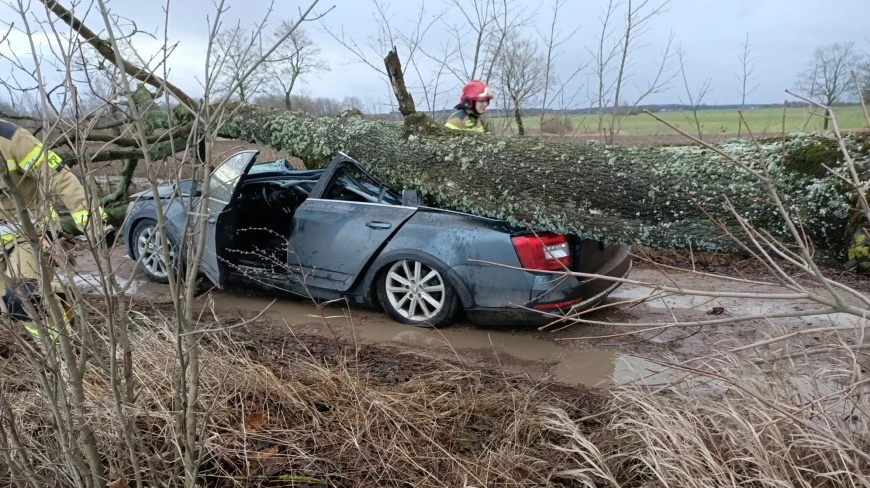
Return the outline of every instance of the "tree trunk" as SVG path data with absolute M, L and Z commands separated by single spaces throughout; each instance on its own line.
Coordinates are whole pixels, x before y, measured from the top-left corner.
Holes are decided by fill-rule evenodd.
M 725 196 L 755 225 L 787 240 L 788 232 L 760 184 L 716 154 L 699 146 L 642 148 L 609 146 L 594 142 L 580 144 L 532 139 L 514 139 L 444 130 L 419 113 L 406 117 L 405 124 L 367 121 L 355 116 L 339 118 L 314 117 L 248 105 L 237 110 L 220 129 L 220 136 L 256 142 L 301 158 L 310 168 L 324 167 L 337 151 L 345 151 L 394 188 L 418 188 L 430 204 L 506 220 L 516 224 L 607 240 L 632 241 L 640 245 L 666 249 L 683 248 L 706 251 L 732 251 L 736 248 L 696 205 L 734 227 L 734 220 L 722 206 Z M 783 158 L 781 139 L 762 141 L 766 166 L 773 172 L 784 200 L 804 226 L 819 255 L 840 259 L 845 254 L 851 195 L 841 182 L 825 173 L 822 163 L 844 170 L 836 141 L 818 136 L 797 136 L 788 140 Z M 754 144 L 730 142 L 722 148 L 751 162 L 758 157 Z M 848 144 L 859 158 L 867 157 L 868 146 L 852 138 Z
M 518 136 L 524 136 L 525 132 L 523 123 L 520 110 L 519 105 L 515 105 L 514 112 L 514 116 L 517 124 L 518 130 Z
M 403 76 L 401 64 L 396 50 L 394 48 L 385 58 L 385 64 L 393 89 L 395 95 L 399 104 L 399 111 L 403 116 L 407 116 L 416 112 L 415 103 L 411 94 L 407 91 Z
M 245 89 L 244 83 L 240 83 L 238 88 L 238 92 L 239 94 L 240 100 L 243 104 L 247 102 L 246 90 Z

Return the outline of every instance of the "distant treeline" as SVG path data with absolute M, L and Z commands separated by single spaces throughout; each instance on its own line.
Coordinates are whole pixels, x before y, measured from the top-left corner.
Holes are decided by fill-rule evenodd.
M 301 95 L 292 95 L 288 100 L 279 95 L 261 95 L 252 102 L 257 105 L 294 110 L 318 116 L 334 116 L 354 107 L 373 119 L 401 119 L 401 115 L 380 103 L 354 96 L 349 96 L 342 99 L 327 97 L 313 97 Z M 568 109 L 547 109 L 546 114 L 568 116 L 578 116 L 602 113 L 609 114 L 615 112 L 624 115 L 642 114 L 645 109 L 653 113 L 658 112 L 692 110 L 692 106 L 683 104 L 645 104 L 633 108 L 628 106 L 606 107 L 599 111 L 599 107 L 591 107 Z M 39 111 L 33 103 L 26 107 L 0 99 L 0 118 L 10 114 L 39 117 Z M 803 108 L 808 106 L 803 102 L 787 102 L 789 103 L 755 104 L 747 104 L 742 107 L 747 110 L 773 108 Z M 697 108 L 701 110 L 713 109 L 734 110 L 741 108 L 740 104 L 720 104 L 716 105 L 702 104 Z M 488 112 L 491 117 L 514 117 L 513 111 L 493 108 Z M 427 111 L 426 113 L 436 118 L 446 119 L 455 109 L 446 108 L 435 112 Z M 524 116 L 540 116 L 543 109 L 534 107 L 521 110 Z M 835 104 L 839 106 L 849 106 L 857 104 Z M 19 121 L 23 125 L 29 125 L 27 121 Z
M 616 107 L 605 107 L 601 110 L 597 107 L 591 107 L 571 109 L 547 109 L 545 113 L 556 115 L 583 115 L 603 113 L 610 114 L 614 111 L 618 114 L 639 114 L 648 111 L 654 113 L 658 112 L 692 110 L 692 105 L 676 104 L 651 104 L 649 105 L 641 105 L 633 108 L 624 106 Z M 807 108 L 808 104 L 801 102 L 788 102 L 790 103 L 748 104 L 742 106 L 743 110 L 778 108 Z M 736 110 L 741 108 L 741 104 L 702 104 L 696 107 L 700 110 Z M 491 116 L 502 117 L 512 117 L 514 111 L 495 108 L 488 111 Z M 539 108 L 528 108 L 522 110 L 523 116 L 540 116 L 544 109 Z M 437 111 L 434 115 L 447 115 L 454 110 Z M 857 104 L 835 104 L 835 106 L 857 106 Z

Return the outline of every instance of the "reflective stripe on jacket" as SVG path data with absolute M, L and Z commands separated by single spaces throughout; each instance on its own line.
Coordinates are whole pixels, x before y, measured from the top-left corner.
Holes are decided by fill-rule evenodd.
M 82 231 L 91 214 L 84 188 L 73 172 L 63 164 L 61 158 L 51 150 L 43 147 L 42 143 L 26 130 L 0 118 L 0 154 L 5 159 L 6 167 L 13 182 L 18 188 L 31 218 L 34 222 L 44 223 L 56 219 L 57 215 L 51 205 L 53 199 L 58 198 L 70 213 L 77 227 Z M 18 222 L 17 212 L 5 184 L 0 180 L 0 221 L 8 224 Z M 93 212 L 99 218 L 105 218 L 105 214 L 99 205 L 95 205 Z M 48 177 L 48 202 L 40 184 Z M 0 239 L 5 243 L 15 239 L 13 237 L 0 235 Z
M 448 119 L 445 124 L 445 127 L 456 130 L 467 130 L 479 132 L 484 132 L 484 125 L 482 121 L 479 117 L 475 117 L 471 115 L 465 110 L 456 110 Z

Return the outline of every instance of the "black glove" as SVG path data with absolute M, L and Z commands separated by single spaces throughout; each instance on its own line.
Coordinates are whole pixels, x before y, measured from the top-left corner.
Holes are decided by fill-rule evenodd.
M 105 239 L 107 247 L 112 247 L 116 241 L 117 233 L 117 229 L 113 227 L 108 227 L 105 234 Z

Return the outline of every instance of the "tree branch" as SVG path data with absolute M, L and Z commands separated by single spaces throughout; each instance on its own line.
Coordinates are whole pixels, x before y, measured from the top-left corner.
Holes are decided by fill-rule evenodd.
M 131 159 L 143 159 L 143 151 L 139 148 L 126 148 L 124 149 L 114 149 L 102 151 L 98 151 L 88 156 L 89 162 L 102 162 Z M 151 146 L 148 152 L 154 160 L 168 157 L 175 153 L 174 146 L 168 141 L 157 145 Z M 66 165 L 72 165 L 77 159 L 77 155 L 70 153 L 58 153 Z
M 68 10 L 55 0 L 40 0 L 43 4 L 68 25 L 110 62 L 115 63 L 115 57 L 110 42 L 101 38 L 86 26 Z M 136 66 L 126 60 L 122 60 L 121 68 L 128 74 L 136 79 L 159 89 L 164 88 L 189 109 L 193 111 L 199 105 L 194 100 L 178 87 L 155 75 L 151 72 Z
M 401 63 L 398 56 L 395 46 L 384 59 L 385 66 L 392 86 L 399 105 L 399 109 L 403 116 L 407 116 L 416 112 L 415 104 L 412 96 L 408 91 L 405 84 Z
M 112 135 L 90 134 L 84 140 L 91 142 L 101 142 L 123 147 L 140 148 L 142 142 L 134 138 L 122 138 Z M 169 139 L 178 140 L 182 138 L 186 139 L 190 134 L 193 128 L 193 122 L 173 129 L 172 131 L 148 137 L 146 140 L 148 144 L 156 144 L 162 141 L 168 141 Z M 60 141 L 53 146 L 56 147 L 67 145 L 75 141 L 77 136 L 73 135 L 66 140 Z

